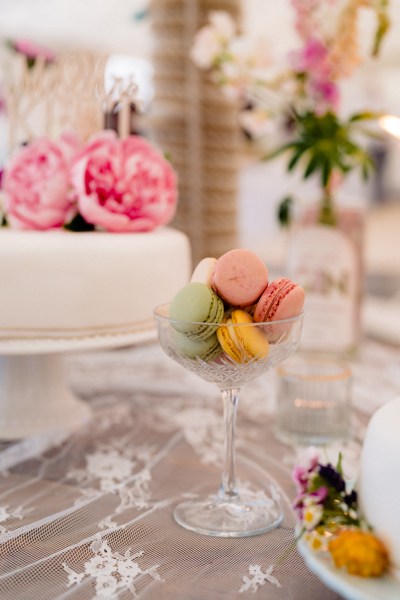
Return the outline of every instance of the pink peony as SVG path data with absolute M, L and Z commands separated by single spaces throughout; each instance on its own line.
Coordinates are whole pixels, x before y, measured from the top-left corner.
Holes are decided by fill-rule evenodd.
M 5 193 L 4 205 L 8 223 L 14 228 L 45 230 L 62 226 L 72 215 L 73 208 L 71 198 L 69 194 L 70 182 L 69 172 L 71 160 L 77 149 L 77 141 L 72 136 L 68 135 L 57 143 L 46 138 L 41 138 L 24 147 L 15 154 L 5 170 L 3 181 L 3 189 Z
M 76 160 L 72 170 L 72 178 L 76 191 L 79 211 L 86 221 L 112 232 L 139 232 L 150 231 L 159 226 L 167 224 L 175 214 L 177 198 L 177 185 L 176 176 L 169 162 L 146 140 L 138 136 L 131 136 L 120 141 L 112 131 L 105 131 L 93 136 Z

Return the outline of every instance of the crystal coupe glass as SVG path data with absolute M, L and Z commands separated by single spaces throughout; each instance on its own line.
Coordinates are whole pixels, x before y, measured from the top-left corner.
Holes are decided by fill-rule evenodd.
M 169 304 L 164 304 L 155 309 L 154 313 L 161 347 L 169 357 L 207 381 L 219 386 L 224 408 L 225 438 L 224 463 L 221 484 L 217 493 L 198 499 L 192 499 L 176 505 L 174 517 L 179 524 L 187 529 L 206 535 L 226 537 L 238 537 L 256 535 L 270 530 L 278 526 L 282 519 L 282 511 L 278 497 L 271 498 L 262 493 L 255 493 L 245 489 L 239 489 L 237 484 L 235 462 L 235 424 L 240 390 L 242 385 L 254 379 L 271 368 L 276 366 L 293 354 L 299 342 L 302 324 L 302 313 L 286 320 L 260 323 L 232 324 L 206 324 L 217 329 L 221 327 L 228 327 L 233 338 L 243 338 L 244 328 L 257 328 L 269 341 L 269 351 L 266 357 L 249 359 L 247 355 L 242 355 L 240 361 L 232 359 L 220 347 L 220 352 L 210 359 L 205 360 L 198 356 L 188 357 L 177 342 L 177 331 L 188 330 L 191 324 L 171 319 L 169 315 Z

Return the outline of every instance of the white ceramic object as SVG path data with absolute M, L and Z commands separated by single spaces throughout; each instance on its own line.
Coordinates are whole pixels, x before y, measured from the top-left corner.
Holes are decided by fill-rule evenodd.
M 129 346 L 146 342 L 156 339 L 156 331 L 154 325 L 132 333 L 123 333 L 116 335 L 97 335 L 71 339 L 32 339 L 20 340 L 16 339 L 0 340 L 0 440 L 14 440 L 46 433 L 55 433 L 59 430 L 72 431 L 89 420 L 91 413 L 88 403 L 76 397 L 67 385 L 64 369 L 64 355 L 71 352 L 107 349 Z
M 400 582 L 390 574 L 377 578 L 364 578 L 348 574 L 345 570 L 336 568 L 329 554 L 322 552 L 317 552 L 311 549 L 303 539 L 297 546 L 308 566 L 328 587 L 335 591 L 347 600 L 398 600 L 400 597 Z
M 18 356 L 0 356 L 0 440 L 14 440 L 57 429 L 75 429 L 89 420 L 91 413 L 88 403 L 77 398 L 67 387 L 64 376 L 63 354 L 34 354 Z
M 368 425 L 364 441 L 361 457 L 359 480 L 357 485 L 361 510 L 377 535 L 384 541 L 388 548 L 394 572 L 400 581 L 400 480 L 399 476 L 400 466 L 400 396 L 384 405 L 374 413 Z
M 153 310 L 156 305 L 170 300 L 180 288 L 188 282 L 190 274 L 190 248 L 187 236 L 179 231 L 166 227 L 153 232 L 128 234 L 120 234 L 101 232 L 73 233 L 62 230 L 48 231 L 25 231 L 3 228 L 0 232 L 0 278 L 3 283 L 0 298 L 0 342 L 11 340 L 56 340 L 62 338 L 73 340 L 81 337 L 112 336 L 136 332 L 153 325 Z

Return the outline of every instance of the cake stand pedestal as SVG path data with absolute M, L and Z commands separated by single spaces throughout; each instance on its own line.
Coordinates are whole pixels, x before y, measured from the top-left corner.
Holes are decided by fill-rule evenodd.
M 75 396 L 68 386 L 65 378 L 64 367 L 65 354 L 75 351 L 83 351 L 121 347 L 155 339 L 156 335 L 155 330 L 151 330 L 125 334 L 91 336 L 71 339 L 28 339 L 22 340 L 14 339 L 0 340 L 0 440 L 10 441 L 50 432 L 65 431 L 72 431 L 87 423 L 91 416 L 91 410 L 89 404 Z
M 88 404 L 74 396 L 65 383 L 64 373 L 63 354 L 35 354 L 19 356 L 0 356 L 0 439 L 7 440 L 14 440 L 56 429 L 75 429 L 89 420 L 91 412 Z

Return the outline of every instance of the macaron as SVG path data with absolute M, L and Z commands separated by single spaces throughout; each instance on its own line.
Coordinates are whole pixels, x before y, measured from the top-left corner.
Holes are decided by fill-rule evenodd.
M 183 356 L 192 359 L 198 358 L 208 363 L 223 352 L 216 334 L 214 333 L 206 339 L 191 339 L 185 334 L 177 332 L 174 332 L 174 339 L 176 351 Z
M 203 283 L 211 287 L 214 270 L 217 259 L 212 257 L 206 257 L 200 261 L 193 272 L 190 282 L 196 282 Z
M 305 296 L 304 289 L 300 286 L 289 279 L 285 278 L 279 278 L 269 284 L 261 296 L 254 310 L 254 320 L 257 322 L 264 322 L 288 319 L 297 315 L 302 312 Z
M 269 352 L 269 344 L 266 335 L 255 325 L 252 317 L 245 310 L 237 309 L 232 311 L 226 322 L 226 326 L 224 325 L 219 326 L 217 333 L 218 340 L 224 352 L 236 362 L 243 363 L 258 359 L 265 358 Z
M 172 320 L 177 322 L 172 324 L 176 330 L 187 335 L 193 339 L 205 339 L 212 335 L 216 330 L 219 323 L 223 321 L 224 309 L 222 300 L 205 284 L 196 282 L 192 282 L 180 289 L 174 297 L 170 304 L 169 315 Z
M 222 255 L 215 263 L 212 281 L 212 289 L 227 303 L 237 307 L 246 307 L 255 303 L 265 289 L 268 284 L 268 270 L 265 264 L 255 253 L 247 249 L 234 249 Z

